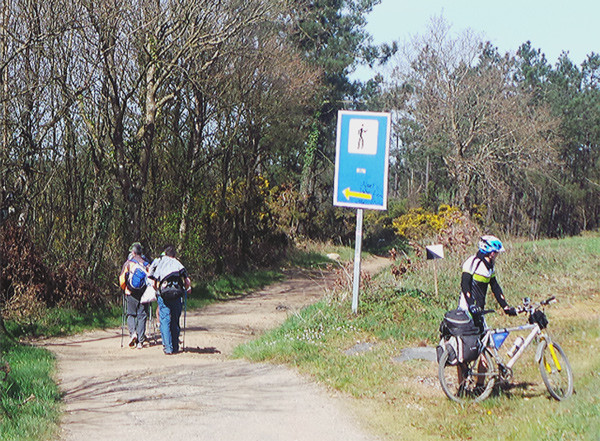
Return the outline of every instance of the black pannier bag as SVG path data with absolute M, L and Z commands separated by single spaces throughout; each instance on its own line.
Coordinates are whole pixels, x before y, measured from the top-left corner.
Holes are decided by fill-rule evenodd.
M 453 365 L 460 363 L 466 363 L 475 360 L 481 351 L 480 330 L 466 311 L 458 309 L 447 312 L 439 328 L 441 340 L 436 349 L 438 364 L 445 348 L 448 349 L 449 355 L 447 363 Z

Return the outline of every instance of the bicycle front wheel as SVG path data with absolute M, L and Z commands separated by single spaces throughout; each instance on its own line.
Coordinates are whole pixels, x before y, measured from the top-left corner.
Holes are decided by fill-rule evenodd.
M 556 400 L 560 401 L 570 397 L 573 391 L 573 376 L 571 367 L 565 354 L 561 347 L 556 342 L 547 342 L 544 347 L 539 364 L 540 371 L 543 381 L 551 396 Z
M 439 378 L 441 386 L 445 394 L 452 400 L 459 403 L 479 402 L 487 398 L 492 391 L 497 374 L 496 366 L 491 355 L 485 350 L 472 362 L 455 365 L 451 365 L 447 364 L 449 354 L 447 348 L 440 358 L 439 367 Z

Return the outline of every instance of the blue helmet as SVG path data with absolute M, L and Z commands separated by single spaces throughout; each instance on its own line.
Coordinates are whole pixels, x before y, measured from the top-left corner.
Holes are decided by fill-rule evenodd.
M 496 237 L 492 235 L 486 235 L 481 237 L 478 245 L 481 252 L 486 255 L 495 252 L 504 252 L 505 250 L 501 241 Z

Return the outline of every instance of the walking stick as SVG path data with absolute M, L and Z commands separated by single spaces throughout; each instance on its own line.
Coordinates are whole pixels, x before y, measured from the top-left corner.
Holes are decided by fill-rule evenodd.
M 124 331 L 125 317 L 126 313 L 125 310 L 126 306 L 125 293 L 123 293 L 122 300 L 122 313 L 121 332 L 121 348 L 123 348 Z
M 149 312 L 150 320 L 151 338 L 152 340 L 155 345 L 157 344 L 156 321 L 155 315 L 155 311 L 153 307 L 153 302 L 149 302 Z
M 185 352 L 185 340 L 186 322 L 187 302 L 187 292 L 188 294 L 187 288 L 184 295 L 184 316 L 183 333 L 182 348 L 182 352 Z

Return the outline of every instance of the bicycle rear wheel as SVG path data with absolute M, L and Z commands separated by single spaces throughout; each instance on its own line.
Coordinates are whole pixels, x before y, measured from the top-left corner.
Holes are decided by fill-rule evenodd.
M 441 386 L 445 394 L 452 400 L 459 403 L 479 402 L 487 398 L 492 391 L 497 374 L 497 370 L 496 365 L 492 357 L 486 349 L 474 361 L 457 365 L 448 365 L 447 362 L 449 355 L 447 348 L 440 358 L 438 374 Z
M 556 400 L 560 401 L 570 397 L 573 391 L 573 376 L 571 367 L 565 354 L 561 347 L 556 342 L 547 342 L 544 347 L 539 364 L 540 371 L 543 381 L 551 396 Z

